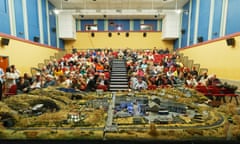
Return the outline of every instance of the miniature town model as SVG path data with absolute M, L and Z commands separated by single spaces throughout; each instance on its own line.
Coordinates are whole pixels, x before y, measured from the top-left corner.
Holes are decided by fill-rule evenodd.
M 49 88 L 31 91 L 29 94 L 21 94 L 7 98 L 0 102 L 0 125 L 1 129 L 0 134 L 0 139 L 100 139 L 104 140 L 125 139 L 159 139 L 163 140 L 204 139 L 202 138 L 211 139 L 224 140 L 229 139 L 236 140 L 240 140 L 240 110 L 238 106 L 234 101 L 232 102 L 223 103 L 218 107 L 211 106 L 208 98 L 193 89 L 183 88 L 168 88 L 152 90 L 138 91 L 105 92 L 101 91 L 91 92 L 76 92 L 72 93 L 64 92 L 54 86 Z

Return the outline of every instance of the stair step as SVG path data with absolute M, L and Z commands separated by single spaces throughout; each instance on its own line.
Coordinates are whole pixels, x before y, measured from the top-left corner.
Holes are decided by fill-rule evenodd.
M 110 85 L 117 85 L 121 84 L 124 85 L 128 85 L 128 82 L 126 81 L 112 81 L 111 83 L 110 81 Z
M 127 80 L 129 79 L 125 76 L 111 76 L 110 79 L 127 79 Z
M 111 76 L 123 76 L 127 77 L 127 73 L 115 73 L 111 74 Z
M 114 68 L 113 67 L 112 72 L 123 71 L 127 72 L 126 68 Z
M 111 76 L 110 81 L 128 81 L 128 78 L 124 77 L 125 78 L 113 77 L 112 77 Z
M 126 66 L 124 65 L 120 65 L 118 66 L 112 66 L 112 69 L 117 68 L 126 68 Z
M 130 86 L 126 85 L 117 85 L 113 84 L 115 85 L 110 84 L 109 87 L 111 88 L 115 87 L 114 88 L 118 87 L 116 88 L 128 88 Z
M 121 74 L 125 73 L 126 74 L 128 72 L 116 71 L 112 71 L 111 74 Z
M 108 90 L 113 91 L 128 91 L 130 89 L 126 88 L 119 88 L 121 89 L 117 88 L 111 88 Z

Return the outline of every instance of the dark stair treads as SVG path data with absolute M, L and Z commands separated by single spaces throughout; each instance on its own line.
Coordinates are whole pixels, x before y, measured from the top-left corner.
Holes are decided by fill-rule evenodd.
M 126 68 L 120 67 L 122 68 L 112 68 L 112 71 L 117 71 L 126 72 L 127 71 Z
M 112 81 L 111 80 L 110 85 L 117 85 L 121 84 L 125 85 L 128 84 L 128 81 Z
M 123 91 L 128 90 L 129 86 L 128 85 L 128 78 L 126 65 L 125 60 L 121 59 L 114 59 L 111 64 L 111 70 L 109 90 L 112 91 Z
M 112 78 L 111 77 L 110 82 L 114 82 L 113 81 L 115 82 L 120 81 L 118 82 L 127 81 L 129 80 L 126 78 Z
M 127 76 L 127 73 L 119 72 L 113 72 L 112 71 L 111 76 Z
M 124 84 L 125 85 L 119 84 L 115 85 L 117 84 L 110 84 L 110 88 L 128 88 L 128 85 Z

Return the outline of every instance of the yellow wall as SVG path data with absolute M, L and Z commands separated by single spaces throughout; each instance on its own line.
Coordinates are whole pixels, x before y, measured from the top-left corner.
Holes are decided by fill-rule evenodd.
M 209 74 L 215 74 L 220 78 L 231 80 L 240 80 L 240 63 L 239 65 L 240 59 L 240 42 L 239 44 L 240 38 L 240 33 L 225 37 L 219 39 L 207 42 L 200 45 L 196 45 L 179 51 L 185 55 L 183 56 L 188 56 L 189 58 L 194 60 L 194 63 L 199 63 L 201 66 L 201 68 L 208 68 Z M 226 41 L 227 38 L 231 37 L 235 37 L 235 46 L 227 46 Z
M 48 59 L 51 57 L 49 56 L 54 56 L 54 54 L 59 52 L 59 50 L 48 47 L 47 46 L 31 42 L 19 39 L 13 37 L 13 38 L 10 37 L 9 45 L 6 45 L 4 46 L 0 44 L 0 56 L 7 56 L 9 60 L 9 65 L 10 65 L 14 64 L 19 71 L 23 74 L 25 72 L 31 73 L 31 67 L 35 67 L 37 68 L 38 63 L 43 63 L 44 61 L 44 59 Z M 7 37 L 5 36 L 0 35 L 0 42 L 2 37 Z
M 154 47 L 166 49 L 165 48 L 173 49 L 173 42 L 171 41 L 162 41 L 161 38 L 162 33 L 160 32 L 147 32 L 147 36 L 143 38 L 143 32 L 129 32 L 129 37 L 126 37 L 125 34 L 127 32 L 120 32 L 119 36 L 117 32 L 112 32 L 112 37 L 108 37 L 108 32 L 94 32 L 95 36 L 91 38 L 91 32 L 77 32 L 77 36 L 76 41 L 66 41 L 65 46 L 66 50 L 71 50 L 73 47 L 79 49 L 100 48 L 124 49 L 126 48 L 137 49 L 153 49 Z

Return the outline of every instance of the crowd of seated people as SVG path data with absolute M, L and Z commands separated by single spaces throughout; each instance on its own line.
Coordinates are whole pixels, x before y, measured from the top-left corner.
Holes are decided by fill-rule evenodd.
M 13 85 L 17 85 L 17 93 L 27 93 L 32 90 L 52 86 L 57 86 L 65 88 L 72 89 L 79 91 L 96 91 L 97 88 L 104 87 L 107 91 L 110 82 L 111 62 L 113 58 L 120 58 L 126 60 L 127 69 L 129 81 L 129 88 L 133 90 L 139 90 L 153 88 L 158 88 L 173 87 L 179 84 L 182 84 L 188 87 L 192 88 L 200 84 L 203 85 L 212 85 L 220 82 L 220 80 L 216 78 L 216 75 L 210 78 L 206 72 L 198 75 L 198 71 L 194 68 L 190 69 L 186 67 L 181 63 L 180 58 L 177 52 L 170 53 L 168 49 L 164 50 L 155 48 L 152 50 L 141 50 L 121 49 L 114 51 L 111 49 L 93 49 L 82 52 L 74 51 L 74 53 L 64 55 L 60 60 L 54 59 L 44 66 L 33 76 L 31 77 L 26 72 L 22 77 L 20 72 L 13 65 L 7 68 L 5 76 L 0 78 L 5 81 L 6 89 L 9 89 Z

